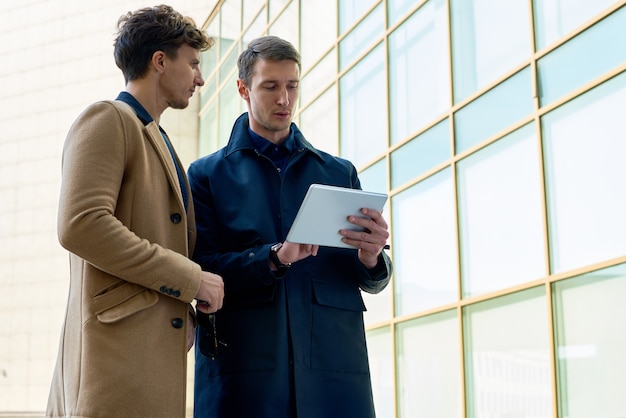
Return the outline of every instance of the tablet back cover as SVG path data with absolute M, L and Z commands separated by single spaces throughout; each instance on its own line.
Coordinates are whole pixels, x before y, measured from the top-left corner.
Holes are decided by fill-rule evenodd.
M 355 248 L 341 241 L 340 229 L 360 230 L 362 229 L 346 220 L 349 215 L 365 217 L 360 211 L 361 208 L 370 208 L 382 211 L 387 199 L 386 194 L 318 184 L 312 184 L 309 188 L 287 237 L 288 242 L 347 248 Z

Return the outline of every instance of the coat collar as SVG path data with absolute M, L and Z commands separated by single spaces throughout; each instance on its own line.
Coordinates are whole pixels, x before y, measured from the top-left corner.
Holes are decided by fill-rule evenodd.
M 225 156 L 227 157 L 236 152 L 246 150 L 254 151 L 255 148 L 248 131 L 249 123 L 248 113 L 246 112 L 237 118 L 234 124 L 229 141 L 225 148 Z M 322 154 L 307 141 L 304 136 L 296 125 L 292 123 L 292 128 L 294 133 L 295 147 L 295 152 L 306 151 L 313 153 L 315 155 L 322 161 L 324 160 Z

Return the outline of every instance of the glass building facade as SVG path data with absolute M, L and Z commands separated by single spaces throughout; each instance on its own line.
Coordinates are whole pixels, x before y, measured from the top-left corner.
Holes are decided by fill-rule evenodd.
M 245 103 L 235 94 L 236 58 L 248 41 L 264 33 L 288 38 L 303 54 L 299 126 L 313 145 L 351 160 L 359 169 L 364 189 L 390 193 L 385 213 L 391 227 L 391 253 L 396 267 L 392 284 L 382 295 L 366 295 L 368 338 L 377 414 L 381 417 L 625 417 L 626 363 L 620 354 L 626 349 L 626 339 L 619 330 L 626 325 L 626 311 L 621 294 L 626 288 L 626 195 L 621 187 L 626 171 L 621 161 L 626 149 L 625 119 L 626 95 L 626 7 L 622 1 L 540 0 L 385 0 L 248 1 L 228 0 L 219 3 L 207 21 L 207 30 L 219 39 L 218 47 L 206 54 L 203 66 L 207 82 L 201 93 L 199 148 L 202 155 L 225 145 L 234 119 L 245 109 Z
M 626 194 L 624 190 L 626 142 L 626 0 L 226 0 L 209 2 L 194 0 L 194 16 L 218 42 L 203 55 L 202 70 L 206 82 L 194 107 L 185 113 L 191 122 L 169 121 L 192 140 L 183 151 L 184 163 L 216 150 L 226 144 L 234 119 L 246 109 L 236 90 L 236 58 L 250 40 L 262 34 L 278 35 L 292 42 L 302 53 L 301 95 L 296 122 L 309 141 L 322 150 L 350 159 L 358 168 L 363 188 L 390 194 L 384 214 L 390 225 L 390 251 L 395 267 L 392 284 L 380 295 L 365 295 L 368 348 L 378 418 L 609 418 L 626 416 L 626 309 Z M 67 284 L 66 260 L 57 249 L 51 257 L 58 288 L 48 311 L 44 295 L 36 307 L 12 309 L 10 315 L 31 318 L 21 339 L 12 335 L 20 329 L 0 327 L 0 417 L 21 410 L 43 410 L 54 360 Z M 39 286 L 46 267 L 35 274 L 17 262 L 5 267 L 21 246 L 10 246 L 7 236 L 19 242 L 30 234 L 41 234 L 35 241 L 43 249 L 56 245 L 52 218 L 27 230 L 1 215 L 3 249 L 0 260 L 1 284 L 24 292 Z M 46 163 L 58 174 L 59 152 L 48 155 L 0 139 L 0 192 L 16 203 L 3 211 L 16 217 L 23 211 L 5 150 L 38 157 L 25 168 L 39 170 Z M 56 315 L 44 342 L 35 332 L 33 311 Z M 37 189 L 56 195 L 57 178 Z M 36 344 L 44 344 L 47 355 L 33 356 Z M 16 387 L 9 384 L 13 372 L 21 377 Z M 115 17 L 128 8 L 123 1 Z

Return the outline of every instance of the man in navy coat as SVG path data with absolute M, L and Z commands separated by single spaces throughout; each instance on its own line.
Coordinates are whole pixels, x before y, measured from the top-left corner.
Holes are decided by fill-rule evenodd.
M 390 259 L 383 250 L 389 235 L 387 224 L 379 211 L 365 208 L 363 213 L 371 218 L 351 217 L 350 221 L 365 228 L 365 232 L 342 230 L 343 240 L 355 249 L 322 247 L 287 242 L 285 238 L 310 184 L 315 183 L 361 189 L 356 169 L 350 162 L 315 149 L 292 121 L 299 93 L 300 56 L 290 42 L 271 36 L 252 40 L 238 60 L 239 73 L 238 90 L 249 110 L 236 120 L 228 144 L 215 153 L 195 161 L 189 168 L 189 178 L 195 207 L 198 236 L 193 258 L 205 269 L 223 276 L 225 291 L 223 309 L 214 315 L 201 315 L 197 334 L 194 417 L 247 418 L 374 418 L 374 411 L 363 319 L 364 305 L 361 292 L 378 293 L 388 285 L 392 269 Z

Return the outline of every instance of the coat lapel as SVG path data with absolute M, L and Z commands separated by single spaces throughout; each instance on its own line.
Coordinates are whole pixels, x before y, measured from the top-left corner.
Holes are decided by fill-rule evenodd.
M 167 174 L 168 180 L 171 186 L 176 192 L 176 197 L 182 212 L 185 213 L 183 199 L 177 172 L 173 157 L 170 153 L 163 137 L 162 136 L 157 124 L 154 121 L 145 126 L 145 130 L 149 139 L 156 151 Z

